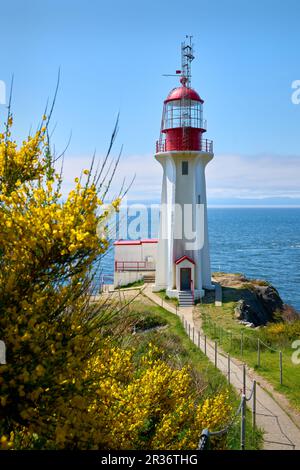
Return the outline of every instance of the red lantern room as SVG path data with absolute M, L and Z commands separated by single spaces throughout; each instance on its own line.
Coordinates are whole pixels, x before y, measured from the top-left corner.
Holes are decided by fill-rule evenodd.
M 182 85 L 172 90 L 164 102 L 160 138 L 157 144 L 156 152 L 181 151 L 205 151 L 212 152 L 212 142 L 205 139 L 201 136 L 206 132 L 206 121 L 203 120 L 203 101 L 195 90 L 190 87 L 190 63 L 194 59 L 192 45 L 184 43 L 182 45 L 182 70 L 175 72 L 181 75 L 180 81 Z

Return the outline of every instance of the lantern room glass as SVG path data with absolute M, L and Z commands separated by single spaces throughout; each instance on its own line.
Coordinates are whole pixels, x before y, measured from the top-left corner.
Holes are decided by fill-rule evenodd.
M 184 127 L 189 127 L 203 129 L 203 107 L 201 102 L 193 100 L 172 100 L 164 105 L 163 130 L 168 129 Z

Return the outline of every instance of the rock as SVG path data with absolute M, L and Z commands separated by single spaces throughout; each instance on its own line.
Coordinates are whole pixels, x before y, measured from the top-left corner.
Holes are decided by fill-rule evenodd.
M 242 320 L 238 322 L 240 324 L 245 326 L 246 327 L 253 328 L 256 326 L 252 323 L 244 320 Z
M 282 311 L 283 307 L 283 303 L 277 291 L 274 287 L 251 284 L 251 289 L 243 289 L 242 294 L 242 299 L 238 301 L 235 310 L 235 317 L 240 320 L 252 325 L 252 329 L 257 326 L 264 325 L 275 320 L 274 314 Z
M 246 309 L 246 305 L 244 300 L 239 300 L 237 303 L 237 304 L 234 311 L 235 317 L 236 319 L 241 320 L 245 317 L 244 313 Z
M 239 321 L 247 322 L 245 324 L 252 324 L 254 328 L 265 325 L 269 322 L 278 320 L 277 312 L 283 319 L 285 306 L 276 289 L 266 281 L 259 279 L 247 279 L 243 274 L 221 273 L 214 273 L 214 280 L 222 285 L 227 292 L 228 297 L 233 301 L 237 302 L 234 311 L 234 317 Z M 288 315 L 296 315 L 289 312 Z

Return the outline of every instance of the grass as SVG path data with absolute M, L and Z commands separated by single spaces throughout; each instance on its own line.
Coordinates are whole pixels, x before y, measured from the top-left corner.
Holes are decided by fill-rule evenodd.
M 211 294 L 205 297 L 202 303 L 198 308 L 201 313 L 202 323 L 203 329 L 210 338 L 218 340 L 222 348 L 227 352 L 248 364 L 252 368 L 256 369 L 259 374 L 267 379 L 274 387 L 278 391 L 284 394 L 295 408 L 300 412 L 300 366 L 293 363 L 291 359 L 294 351 L 291 346 L 292 342 L 291 338 L 286 337 L 286 341 L 279 342 L 279 337 L 271 340 L 267 334 L 269 327 L 263 327 L 258 329 L 248 328 L 238 323 L 234 316 L 234 309 L 238 300 L 240 300 L 242 292 L 244 288 L 225 288 L 223 290 L 223 303 L 222 307 L 216 307 Z M 275 352 L 260 344 L 260 367 L 258 367 L 258 339 L 266 342 L 272 348 L 278 351 L 282 350 L 283 378 L 283 384 L 280 386 L 279 352 Z M 243 352 L 241 349 L 241 337 L 243 334 Z
M 150 341 L 158 346 L 165 351 L 165 357 L 173 362 L 174 365 L 181 366 L 189 364 L 192 369 L 192 373 L 201 381 L 201 388 L 203 391 L 203 398 L 210 395 L 215 394 L 223 390 L 229 390 L 230 400 L 234 410 L 238 408 L 239 398 L 236 392 L 232 386 L 228 386 L 226 379 L 222 374 L 194 344 L 190 340 L 186 334 L 179 318 L 175 315 L 156 305 L 146 304 L 142 301 L 135 301 L 132 305 L 132 309 L 138 321 L 144 322 L 145 317 L 151 317 L 160 325 L 165 324 L 167 328 L 157 331 L 154 330 L 134 336 L 138 347 L 139 355 L 146 351 Z M 257 449 L 261 448 L 262 442 L 262 435 L 261 431 L 257 430 L 252 431 L 250 413 L 247 409 L 247 420 L 246 449 Z M 227 435 L 227 444 L 230 449 L 240 449 L 240 431 L 238 420 Z
M 129 288 L 134 287 L 140 287 L 144 285 L 144 280 L 142 279 L 131 283 L 129 283 L 128 284 L 118 287 L 116 287 L 116 289 L 120 289 L 120 290 Z
M 179 302 L 177 298 L 171 298 L 166 294 L 166 290 L 161 290 L 155 293 L 157 294 L 157 295 L 172 306 L 179 306 Z

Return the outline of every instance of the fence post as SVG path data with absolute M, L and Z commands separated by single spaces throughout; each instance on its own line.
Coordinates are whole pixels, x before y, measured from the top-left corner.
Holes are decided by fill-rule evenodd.
M 193 326 L 193 331 L 192 329 L 193 333 L 193 336 L 192 334 L 193 338 L 193 344 L 195 339 L 195 337 L 194 339 L 195 335 L 195 330 Z
M 257 352 L 257 367 L 260 367 L 260 340 L 258 337 Z
M 241 356 L 243 356 L 244 341 L 244 335 L 242 330 L 241 335 Z
M 178 315 L 178 308 L 177 303 L 175 307 L 176 311 L 176 315 Z
M 230 364 L 231 366 L 230 361 L 230 357 L 229 353 L 227 357 L 228 363 L 228 382 L 230 385 L 230 371 L 231 373 L 230 368 Z
M 241 416 L 241 443 L 240 441 L 241 450 L 245 450 L 245 443 L 246 425 L 246 397 L 244 393 L 243 393 L 242 397 Z
M 206 356 L 207 353 L 207 337 L 205 334 L 204 339 L 204 350 Z
M 280 351 L 279 354 L 279 358 L 280 374 L 280 385 L 284 384 L 283 383 L 283 372 L 282 357 L 282 351 Z
M 198 450 L 204 450 L 208 448 L 209 446 L 209 431 L 208 429 L 204 429 L 201 434 L 198 446 Z
M 217 341 L 215 341 L 215 367 L 217 367 Z
M 246 366 L 247 365 L 243 364 L 243 394 L 246 395 Z
M 232 348 L 232 331 L 230 331 L 230 351 Z
M 252 406 L 252 425 L 253 429 L 255 428 L 256 424 L 256 380 L 254 380 L 253 383 L 253 389 Z
M 188 325 L 188 335 L 190 339 L 190 322 Z
M 200 350 L 200 331 L 198 331 L 198 347 Z

